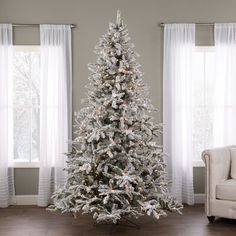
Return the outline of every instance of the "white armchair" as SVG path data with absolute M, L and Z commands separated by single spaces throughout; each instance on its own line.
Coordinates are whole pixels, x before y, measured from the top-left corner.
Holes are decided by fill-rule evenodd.
M 205 179 L 206 199 L 205 208 L 207 216 L 210 222 L 214 222 L 215 217 L 222 217 L 227 218 L 236 219 L 236 146 L 230 146 L 226 147 L 218 148 L 206 150 L 202 153 L 202 158 L 205 163 Z

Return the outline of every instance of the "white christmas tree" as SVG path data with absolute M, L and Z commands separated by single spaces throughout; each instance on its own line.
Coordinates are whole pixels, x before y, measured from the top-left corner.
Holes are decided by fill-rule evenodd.
M 68 178 L 64 188 L 58 190 L 53 194 L 54 204 L 49 208 L 66 212 L 72 212 L 75 216 L 80 210 L 84 213 L 92 213 L 97 222 L 109 221 L 115 223 L 125 216 L 137 217 L 144 214 L 151 215 L 158 219 L 169 211 L 179 211 L 183 207 L 170 196 L 167 188 L 169 184 L 166 180 L 164 158 L 162 147 L 157 141 L 162 132 L 160 124 L 153 123 L 151 115 L 146 114 L 155 110 L 147 96 L 148 92 L 141 78 L 140 66 L 136 61 L 137 54 L 133 50 L 128 31 L 118 12 L 116 23 L 110 23 L 108 31 L 100 40 L 95 49 L 97 56 L 97 62 L 89 65 L 90 75 L 89 80 L 87 105 L 76 114 L 75 136 L 72 152 L 68 154 L 68 164 L 66 169 L 68 173 Z

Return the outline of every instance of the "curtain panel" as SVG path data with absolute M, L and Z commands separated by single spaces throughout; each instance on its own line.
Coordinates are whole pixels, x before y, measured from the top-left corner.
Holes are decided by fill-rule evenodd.
M 68 142 L 71 136 L 71 79 L 72 75 L 71 54 L 71 28 L 67 25 L 40 25 L 41 64 L 41 81 L 40 118 L 40 160 L 39 183 L 38 206 L 46 207 L 50 202 L 51 196 L 55 189 L 64 185 L 66 180 L 66 171 L 62 170 L 66 167 L 66 154 L 69 149 L 69 144 Z
M 12 104 L 12 54 L 12 24 L 0 24 L 0 141 L 0 203 L 0 207 L 6 207 L 10 205 L 15 203 L 14 175 L 13 162 L 13 127 Z
M 168 176 L 171 182 L 171 194 L 181 203 L 186 203 L 190 205 L 194 204 L 193 177 L 193 169 L 192 162 L 193 152 L 192 143 L 192 110 L 193 106 L 192 85 L 193 54 L 195 45 L 195 24 L 165 24 L 164 31 L 164 66 L 163 70 L 164 74 L 163 89 L 163 116 L 164 130 L 163 139 L 164 151 L 166 155 L 167 170 Z
M 228 145 L 236 145 L 236 91 L 235 93 L 236 86 L 236 23 L 216 23 L 214 29 L 216 57 L 216 65 L 214 101 L 213 134 L 214 139 L 213 142 L 214 146 L 216 147 Z

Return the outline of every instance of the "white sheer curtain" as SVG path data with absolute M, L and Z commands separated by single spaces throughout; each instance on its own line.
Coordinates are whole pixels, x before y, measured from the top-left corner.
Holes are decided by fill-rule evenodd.
M 195 24 L 166 24 L 164 28 L 164 58 L 163 105 L 163 113 L 164 133 L 163 137 L 164 151 L 168 156 L 166 158 L 168 175 L 171 181 L 172 181 L 171 188 L 172 195 L 181 203 L 194 204 L 193 177 L 193 172 L 192 161 L 193 157 L 192 140 L 192 68 L 193 54 L 195 43 Z
M 216 67 L 215 86 L 216 86 L 214 99 L 215 103 L 214 110 L 214 118 L 213 133 L 214 141 L 213 139 L 214 146 L 220 146 L 236 144 L 236 23 L 220 23 L 215 25 L 215 36 L 216 58 Z
M 39 182 L 38 205 L 43 207 L 48 205 L 53 191 L 64 184 L 66 179 L 66 172 L 62 169 L 66 167 L 66 157 L 64 153 L 68 152 L 68 142 L 70 137 L 71 121 L 70 123 L 71 105 L 71 66 L 71 29 L 69 25 L 40 25 L 41 62 L 41 101 L 40 130 L 40 165 Z
M 6 207 L 11 204 L 15 202 L 14 180 L 13 157 L 13 128 L 12 105 L 12 75 L 11 71 L 12 57 L 12 25 L 8 24 L 0 24 L 0 207 Z

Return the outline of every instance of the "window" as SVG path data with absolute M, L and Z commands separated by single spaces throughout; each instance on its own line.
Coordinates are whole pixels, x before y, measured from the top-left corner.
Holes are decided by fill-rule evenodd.
M 214 47 L 196 47 L 194 58 L 193 69 L 194 73 L 193 80 L 193 139 L 193 150 L 194 158 L 193 156 L 194 166 L 198 166 L 204 164 L 201 160 L 201 154 L 204 149 L 213 147 L 213 115 L 214 109 L 213 104 L 214 92 L 215 54 Z
M 34 163 L 39 161 L 39 154 L 40 140 L 39 136 L 40 128 L 40 53 L 39 46 L 14 46 L 13 57 L 13 126 L 14 148 L 14 159 L 15 163 L 19 163 L 15 166 L 26 165 L 23 163 Z

